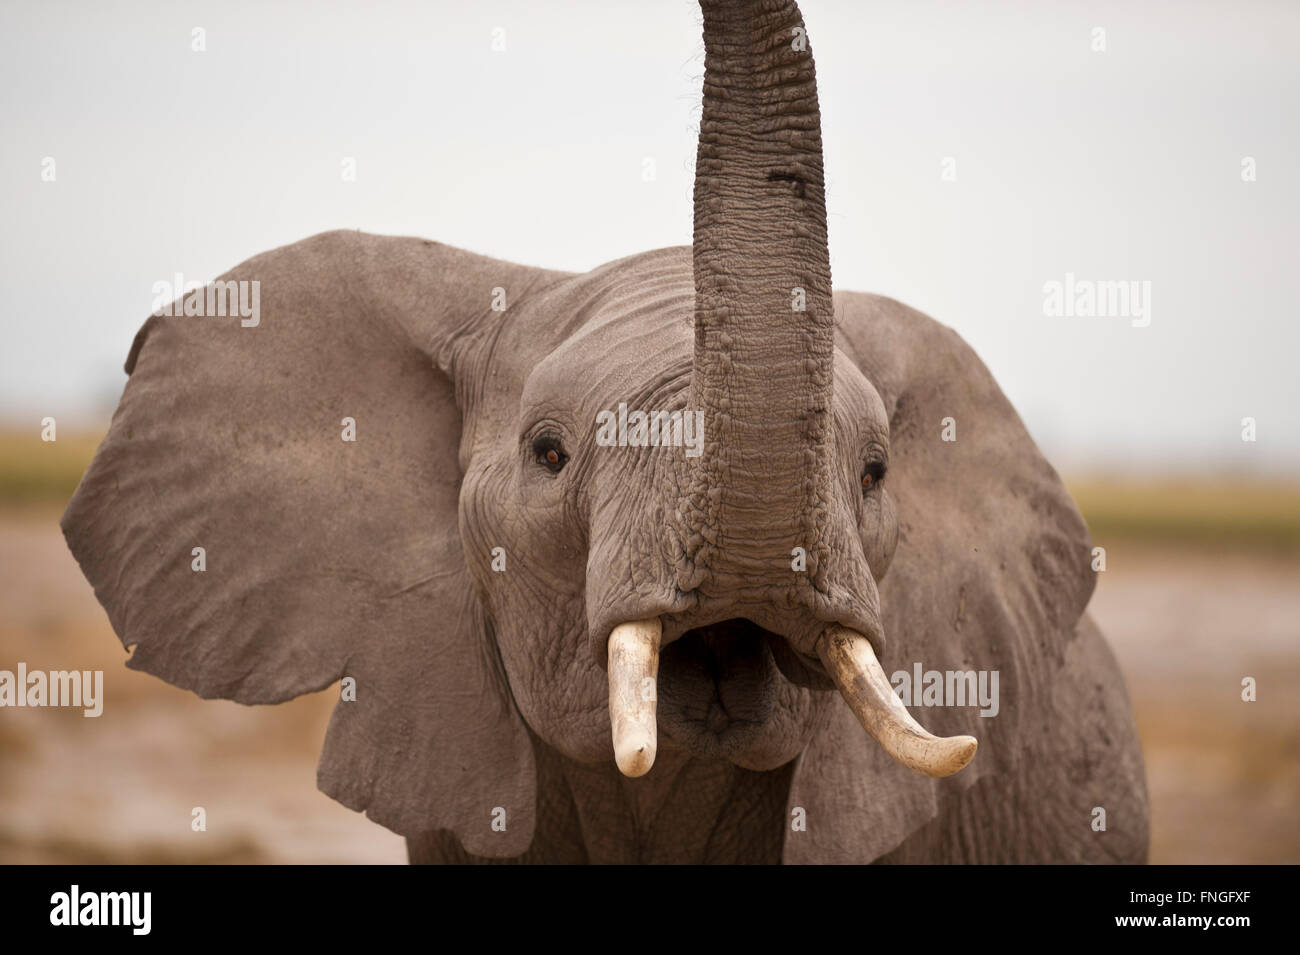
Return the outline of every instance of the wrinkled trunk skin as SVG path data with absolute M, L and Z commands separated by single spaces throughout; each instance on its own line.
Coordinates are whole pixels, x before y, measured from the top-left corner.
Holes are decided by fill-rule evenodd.
M 773 604 L 774 581 L 787 589 L 774 603 L 808 607 L 829 590 L 827 578 L 834 337 L 819 111 L 813 62 L 796 4 L 783 0 L 702 0 L 706 53 L 703 104 L 694 199 L 693 267 L 696 297 L 692 406 L 704 412 L 706 446 L 689 486 L 686 549 L 690 577 L 681 584 L 706 596 L 728 592 L 741 603 Z M 807 551 L 807 574 L 791 575 L 791 551 L 797 546 Z M 799 294 L 805 310 L 793 308 Z

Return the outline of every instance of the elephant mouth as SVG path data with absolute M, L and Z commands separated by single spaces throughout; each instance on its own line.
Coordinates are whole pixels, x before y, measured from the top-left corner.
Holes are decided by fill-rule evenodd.
M 817 665 L 798 654 L 785 638 L 741 617 L 692 629 L 660 650 L 658 683 L 658 710 L 660 727 L 675 742 L 700 755 L 732 759 L 754 748 L 779 723 L 781 706 L 795 691 L 795 687 L 829 689 L 834 686 Z
M 670 740 L 699 755 L 725 758 L 748 769 L 771 769 L 777 767 L 775 741 L 796 735 L 800 709 L 807 717 L 808 688 L 832 683 L 864 729 L 899 763 L 926 776 L 945 777 L 963 769 L 974 755 L 978 742 L 971 736 L 936 737 L 915 721 L 893 690 L 867 635 L 837 624 L 827 626 L 815 643 L 821 672 L 782 637 L 744 619 L 730 619 L 686 631 L 677 639 L 661 645 L 663 622 L 657 616 L 617 624 L 607 640 L 610 720 L 615 761 L 623 775 L 634 778 L 648 773 L 654 763 L 660 723 Z

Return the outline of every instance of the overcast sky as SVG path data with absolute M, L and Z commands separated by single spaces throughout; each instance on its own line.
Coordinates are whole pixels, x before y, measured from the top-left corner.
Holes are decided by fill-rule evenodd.
M 699 9 L 687 0 L 574 2 L 13 2 L 0 6 L 0 419 L 34 429 L 45 414 L 73 423 L 106 420 L 126 380 L 121 368 L 133 335 L 152 307 L 153 284 L 177 273 L 203 282 L 263 250 L 335 227 L 418 235 L 521 262 L 581 271 L 632 252 L 691 241 L 691 176 L 702 69 Z M 1300 474 L 1300 313 L 1300 2 L 1051 3 L 808 0 L 802 4 L 819 73 L 835 287 L 888 293 L 956 328 L 980 353 L 1052 459 L 1062 469 L 1198 466 Z M 1149 316 L 1047 316 L 1044 283 L 1080 280 L 1150 283 Z M 1241 441 L 1241 418 L 1257 419 L 1257 442 Z M 356 182 L 341 178 L 344 157 L 356 159 Z M 1242 181 L 1245 157 L 1254 159 L 1255 181 Z M 41 180 L 51 156 L 56 180 Z

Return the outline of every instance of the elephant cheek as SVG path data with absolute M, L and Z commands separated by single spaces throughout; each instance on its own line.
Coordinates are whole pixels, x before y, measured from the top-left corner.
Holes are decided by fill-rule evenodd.
M 567 757 L 582 762 L 598 762 L 611 758 L 611 747 L 606 676 L 586 652 L 579 652 L 579 647 L 585 647 L 585 627 L 580 635 L 570 632 L 520 632 L 512 628 L 499 628 L 496 635 L 501 659 L 516 707 L 527 725 L 541 740 Z
M 885 575 L 892 560 L 897 546 L 898 534 L 897 516 L 893 500 L 886 489 L 880 488 L 864 506 L 863 519 L 859 529 L 865 556 L 874 579 L 879 583 Z

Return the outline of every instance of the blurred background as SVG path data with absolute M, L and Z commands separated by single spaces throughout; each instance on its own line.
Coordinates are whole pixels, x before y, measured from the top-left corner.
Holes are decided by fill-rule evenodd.
M 56 520 L 90 459 L 126 381 L 121 364 L 162 280 L 208 281 L 251 255 L 332 227 L 417 235 L 523 263 L 581 271 L 631 252 L 690 242 L 692 176 L 703 52 L 694 2 L 166 3 L 9 0 L 0 15 L 0 457 L 0 669 L 104 669 L 109 719 L 84 720 L 78 710 L 0 709 L 0 862 L 265 861 L 404 861 L 403 841 L 315 791 L 315 760 L 336 689 L 270 709 L 206 701 L 124 668 L 125 653 L 63 543 Z M 1300 862 L 1300 414 L 1297 405 L 1300 101 L 1300 6 L 1285 2 L 959 3 L 803 0 L 821 90 L 833 275 L 837 287 L 887 293 L 956 328 L 981 354 L 1072 491 L 1107 559 L 1091 608 L 1116 650 L 1132 694 L 1152 789 L 1153 862 Z M 1044 285 L 1067 278 L 1150 283 L 1149 321 L 1045 315 Z M 208 832 L 190 832 L 191 807 L 206 807 Z M 1245 676 L 1258 680 L 1258 702 L 1240 700 Z M 57 441 L 41 441 L 45 417 L 57 419 Z

